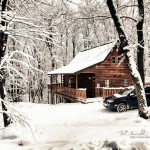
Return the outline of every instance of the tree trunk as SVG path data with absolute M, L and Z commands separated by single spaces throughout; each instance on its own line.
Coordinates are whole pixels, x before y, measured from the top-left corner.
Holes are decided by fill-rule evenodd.
M 128 67 L 129 70 L 134 84 L 137 96 L 139 109 L 139 113 L 140 117 L 142 117 L 146 119 L 148 119 L 147 112 L 145 111 L 145 107 L 147 107 L 147 105 L 145 93 L 142 81 L 139 73 L 137 69 L 136 68 L 136 64 L 132 55 L 130 51 L 128 41 L 126 36 L 122 28 L 120 21 L 118 17 L 112 0 L 107 0 L 107 4 L 111 15 L 115 25 L 117 31 L 119 36 L 120 42 L 120 46 L 122 53 L 124 53 Z
M 54 46 L 52 38 L 53 38 L 53 35 L 51 34 L 48 36 L 50 37 L 45 39 L 47 40 L 46 43 L 47 47 L 49 48 L 49 52 L 52 59 L 51 59 L 51 69 L 54 70 L 55 66 L 55 62 L 54 58 L 52 58 L 53 56 L 53 50 Z M 49 26 L 51 26 L 51 24 L 52 20 L 53 19 L 49 19 Z M 49 28 L 51 29 L 49 29 L 52 33 L 53 31 L 52 27 Z
M 75 56 L 75 45 L 76 47 L 75 42 L 75 35 L 73 35 L 72 39 L 73 51 L 73 59 Z
M 0 95 L 1 99 L 4 100 L 5 96 L 4 92 L 4 88 L 3 88 L 5 81 L 4 79 L 0 79 Z M 3 115 L 4 127 L 8 126 L 11 122 L 11 120 L 9 116 L 8 117 L 7 113 L 3 113 Z M 5 111 L 7 111 L 7 109 L 4 103 L 5 102 L 1 101 L 2 106 L 2 110 Z
M 138 0 L 139 15 L 139 19 L 136 27 L 137 29 L 138 44 L 139 44 L 137 48 L 137 64 L 139 72 L 141 76 L 141 78 L 143 82 L 143 84 L 145 84 L 145 80 L 144 69 L 144 40 L 143 31 L 144 15 L 144 7 L 143 0 Z
M 0 26 L 0 63 L 5 54 L 7 39 L 8 38 L 7 34 L 4 33 L 3 28 L 4 27 L 7 25 L 5 21 L 4 22 L 5 18 L 2 16 L 4 11 L 5 11 L 7 7 L 7 3 L 8 1 L 6 0 L 2 0 L 4 1 L 0 1 L 0 21 L 1 19 Z M 3 100 L 4 100 L 5 96 L 4 89 L 5 79 L 3 70 L 0 67 L 0 98 Z M 5 113 L 3 113 L 4 126 L 6 127 L 7 126 L 11 123 L 10 117 Z M 2 109 L 3 111 L 7 111 L 7 109 L 3 101 L 1 103 L 2 103 Z

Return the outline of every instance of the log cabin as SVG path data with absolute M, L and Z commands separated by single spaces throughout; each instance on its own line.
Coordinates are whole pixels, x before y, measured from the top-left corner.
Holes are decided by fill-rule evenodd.
M 118 92 L 122 90 L 124 87 L 132 85 L 132 80 L 126 63 L 117 43 L 118 42 L 112 42 L 100 46 L 95 48 L 93 48 L 79 52 L 73 60 L 67 65 L 55 70 L 48 73 L 49 77 L 50 75 L 51 82 L 48 87 L 50 96 L 51 94 L 51 98 L 52 100 L 52 95 L 56 95 L 56 100 L 58 97 L 58 101 L 63 101 L 63 99 L 72 101 L 76 101 L 87 102 L 88 98 L 103 97 L 108 96 Z M 52 81 L 55 76 L 56 82 Z M 59 82 L 57 81 L 58 77 L 60 78 Z M 51 103 L 55 103 L 53 101 L 53 99 Z

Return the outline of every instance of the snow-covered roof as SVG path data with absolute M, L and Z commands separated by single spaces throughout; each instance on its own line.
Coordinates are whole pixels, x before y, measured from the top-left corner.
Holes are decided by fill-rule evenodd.
M 73 60 L 66 66 L 64 66 L 60 68 L 50 72 L 48 72 L 48 75 L 55 74 L 72 74 L 87 68 L 103 61 L 104 61 L 104 60 L 110 52 L 114 46 L 116 44 L 113 42 L 105 45 L 87 50 L 79 52 Z

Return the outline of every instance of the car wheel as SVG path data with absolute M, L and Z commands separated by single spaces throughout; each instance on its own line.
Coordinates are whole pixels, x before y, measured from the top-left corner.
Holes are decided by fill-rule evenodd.
M 127 105 L 123 103 L 120 103 L 117 107 L 117 111 L 119 112 L 123 112 L 127 111 Z

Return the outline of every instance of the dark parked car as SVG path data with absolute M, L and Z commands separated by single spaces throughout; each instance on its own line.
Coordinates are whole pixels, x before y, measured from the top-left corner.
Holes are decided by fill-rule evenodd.
M 117 110 L 119 112 L 124 112 L 128 110 L 129 109 L 134 109 L 138 108 L 138 103 L 137 98 L 134 87 L 128 87 L 126 88 L 120 93 L 112 95 L 113 96 L 106 97 L 103 103 L 104 107 L 105 107 L 109 110 Z M 150 86 L 146 86 L 144 87 L 145 89 L 146 97 L 148 106 L 150 106 Z

